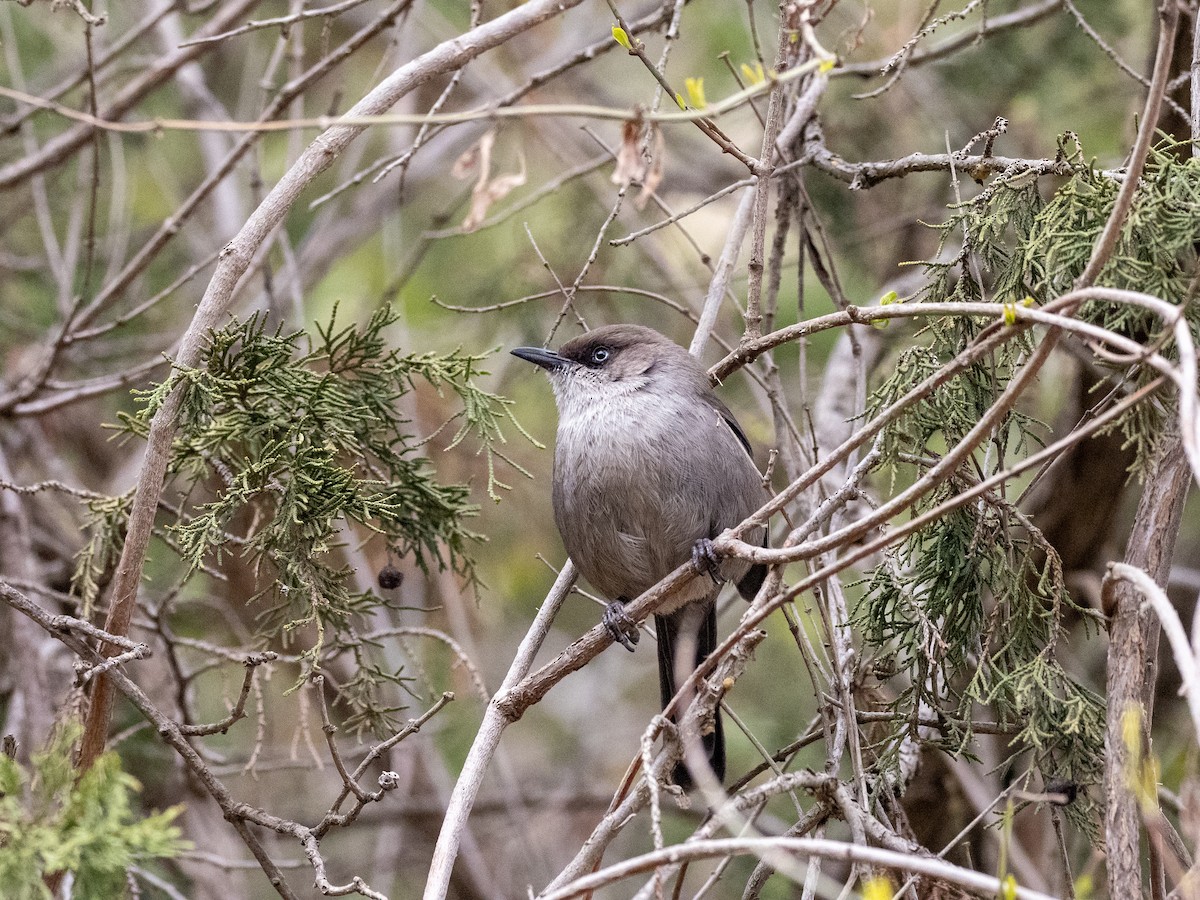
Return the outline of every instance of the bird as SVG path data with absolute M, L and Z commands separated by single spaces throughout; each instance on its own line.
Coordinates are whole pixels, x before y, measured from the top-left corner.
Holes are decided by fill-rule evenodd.
M 677 676 L 690 674 L 717 646 L 716 597 L 724 580 L 734 581 L 742 597 L 751 601 L 765 579 L 766 567 L 739 558 L 718 559 L 711 540 L 754 514 L 767 499 L 765 483 L 753 460 L 750 443 L 732 412 L 715 394 L 703 365 L 682 347 L 654 329 L 631 323 L 597 328 L 564 343 L 557 352 L 539 347 L 517 347 L 511 353 L 546 370 L 558 411 L 552 490 L 554 518 L 568 554 L 584 578 L 609 601 L 601 619 L 613 640 L 633 652 L 639 636 L 638 627 L 623 607 L 690 559 L 698 573 L 655 613 L 661 704 L 665 708 L 677 692 Z M 708 760 L 717 780 L 723 782 L 726 764 L 723 728 L 718 710 L 712 732 L 702 737 Z M 683 762 L 673 772 L 675 783 L 686 790 L 693 781 Z M 765 544 L 766 527 L 756 524 L 744 539 Z M 693 647 L 689 669 L 677 663 L 680 647 Z

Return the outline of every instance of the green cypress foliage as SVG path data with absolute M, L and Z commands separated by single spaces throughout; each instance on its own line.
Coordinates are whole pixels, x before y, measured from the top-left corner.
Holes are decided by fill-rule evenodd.
M 379 666 L 355 633 L 355 623 L 386 602 L 371 591 L 357 591 L 339 548 L 349 529 L 425 570 L 447 568 L 473 582 L 470 546 L 478 538 L 465 524 L 477 511 L 467 484 L 441 483 L 398 402 L 421 382 L 462 402 L 450 447 L 472 438 L 487 459 L 489 496 L 499 499 L 493 462 L 503 441 L 502 420 L 514 422 L 505 400 L 478 387 L 480 357 L 463 353 L 406 353 L 388 346 L 382 332 L 396 317 L 384 306 L 365 325 L 336 328 L 333 318 L 314 335 L 268 331 L 259 315 L 212 333 L 199 366 L 173 370 L 170 380 L 139 394 L 140 410 L 121 417 L 124 432 L 145 438 L 152 418 L 174 385 L 184 392 L 167 478 L 178 499 L 165 499 L 160 536 L 195 574 L 233 554 L 248 561 L 257 580 L 261 640 L 302 644 L 303 679 L 334 652 L 352 653 L 356 676 L 340 685 L 340 700 L 350 705 L 350 726 L 385 731 L 395 710 L 378 704 L 377 693 L 382 681 L 401 682 L 400 674 Z M 105 568 L 114 563 L 123 535 L 128 497 L 91 501 L 93 537 L 78 559 L 75 583 L 86 607 L 93 602 Z
M 1066 778 L 1085 785 L 1100 781 L 1104 748 L 1104 702 L 1065 670 L 1055 656 L 1063 634 L 1061 616 L 1071 604 L 1057 554 L 1015 504 L 1015 495 L 995 490 L 924 527 L 895 548 L 868 577 L 866 593 L 855 614 L 869 644 L 908 676 L 895 704 L 896 722 L 883 743 L 883 764 L 894 764 L 900 739 L 912 731 L 919 715 L 943 718 L 942 742 L 951 753 L 970 752 L 972 717 L 986 704 L 1012 733 L 1011 749 L 1049 778 Z M 1037 180 L 1001 175 L 975 198 L 954 207 L 940 230 L 943 244 L 937 261 L 925 263 L 929 278 L 923 301 L 1046 302 L 1072 289 L 1109 214 L 1118 188 L 1115 177 L 1083 163 L 1079 152 L 1071 160 L 1075 172 L 1044 201 Z M 1180 160 L 1166 144 L 1154 152 L 1138 189 L 1132 213 L 1097 284 L 1146 292 L 1180 304 L 1188 298 L 1200 234 L 1200 167 L 1195 160 Z M 883 463 L 901 482 L 920 476 L 944 448 L 956 443 L 994 402 L 1031 347 L 1028 335 L 1004 344 L 910 409 L 883 432 Z M 900 353 L 892 374 L 872 396 L 868 412 L 881 410 L 954 357 L 992 320 L 949 316 L 930 320 L 918 341 Z M 927 511 L 967 486 L 1006 469 L 1045 433 L 1030 415 L 1014 408 L 988 442 L 973 453 L 956 475 L 915 505 L 913 515 Z M 1079 310 L 1080 317 L 1171 353 L 1170 333 L 1157 318 L 1138 307 L 1092 301 Z M 1144 465 L 1152 450 L 1161 408 L 1144 403 L 1121 424 Z M 1149 377 L 1135 369 L 1113 368 L 1110 388 Z M 1094 833 L 1087 802 L 1067 809 L 1074 822 Z M 958 252 L 944 252 L 954 236 L 962 237 Z M 1188 316 L 1196 324 L 1196 305 L 1188 305 Z M 1079 609 L 1087 623 L 1096 614 Z
M 117 753 L 106 753 L 76 782 L 77 771 L 71 758 L 80 727 L 60 729 L 46 749 L 33 755 L 29 768 L 0 753 L 0 883 L 4 897 L 14 900 L 49 900 L 51 893 L 42 879 L 50 873 L 68 870 L 73 873 L 72 896 L 78 900 L 107 900 L 125 895 L 126 869 L 152 859 L 172 857 L 187 846 L 173 822 L 182 809 L 181 805 L 137 820 L 130 801 L 140 786 L 134 778 L 122 770 Z

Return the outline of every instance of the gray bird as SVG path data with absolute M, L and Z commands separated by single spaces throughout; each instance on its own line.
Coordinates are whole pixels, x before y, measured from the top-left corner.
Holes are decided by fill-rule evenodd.
M 547 370 L 559 413 L 553 482 L 553 513 L 566 549 L 582 575 L 610 601 L 602 619 L 613 639 L 633 652 L 640 632 L 623 607 L 689 559 L 704 577 L 693 578 L 655 615 L 662 706 L 676 694 L 676 647 L 694 646 L 694 669 L 717 645 L 715 601 L 722 580 L 733 580 L 744 598 L 752 599 L 765 578 L 766 568 L 737 559 L 717 560 L 711 539 L 743 521 L 763 504 L 767 496 L 746 437 L 730 410 L 713 392 L 705 369 L 686 350 L 652 329 L 630 324 L 595 329 L 562 345 L 558 352 L 525 346 L 510 352 Z M 723 779 L 725 766 L 723 730 L 718 714 L 714 732 L 703 739 L 717 779 Z M 676 782 L 685 787 L 691 783 L 685 766 L 675 770 Z M 758 528 L 746 535 L 747 541 L 762 542 L 766 529 Z

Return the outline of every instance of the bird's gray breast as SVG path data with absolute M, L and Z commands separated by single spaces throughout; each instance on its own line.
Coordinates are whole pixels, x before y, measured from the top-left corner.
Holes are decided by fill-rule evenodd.
M 561 416 L 558 430 L 553 494 L 555 518 L 568 552 L 586 579 L 609 599 L 634 598 L 689 559 L 694 542 L 735 525 L 760 506 L 762 489 L 756 468 L 719 412 L 707 403 L 635 391 Z M 712 593 L 712 582 L 697 578 L 681 603 Z M 726 576 L 737 579 L 746 568 L 734 563 Z

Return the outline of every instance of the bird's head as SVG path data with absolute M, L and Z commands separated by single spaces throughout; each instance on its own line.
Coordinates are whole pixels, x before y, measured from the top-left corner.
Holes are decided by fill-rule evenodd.
M 699 365 L 684 349 L 653 329 L 635 325 L 615 325 L 596 329 L 563 344 L 558 351 L 534 347 L 520 347 L 510 352 L 545 369 L 551 380 L 560 414 L 583 413 L 594 404 L 649 391 L 683 377 L 689 383 L 706 377 Z

